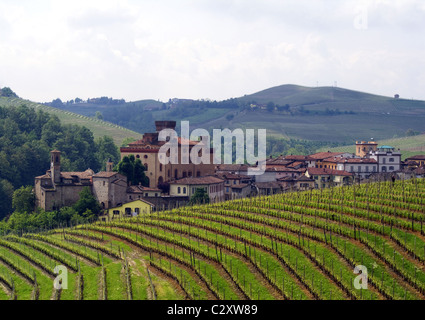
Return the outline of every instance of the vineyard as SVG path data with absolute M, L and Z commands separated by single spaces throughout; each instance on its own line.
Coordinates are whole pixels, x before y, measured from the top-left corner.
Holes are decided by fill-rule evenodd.
M 425 213 L 425 179 L 413 179 L 407 181 L 383 182 L 262 197 L 249 198 L 208 205 L 185 207 L 125 219 L 74 226 L 59 226 L 53 230 L 41 230 L 37 233 L 4 234 L 0 238 L 0 300 L 180 300 L 184 299 L 203 300 L 400 300 L 425 300 L 425 234 L 423 228 Z M 362 275 L 367 275 L 367 288 L 355 286 L 355 280 L 361 273 L 354 272 L 356 266 L 364 266 Z M 65 266 L 67 279 L 62 277 L 62 289 L 52 285 L 59 274 L 54 271 L 57 266 Z

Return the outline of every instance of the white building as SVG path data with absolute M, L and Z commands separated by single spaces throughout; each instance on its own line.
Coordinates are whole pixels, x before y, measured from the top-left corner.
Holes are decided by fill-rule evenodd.
M 347 171 L 361 177 L 362 178 L 366 178 L 372 174 L 378 172 L 378 164 L 376 160 L 371 158 L 348 158 L 337 160 L 337 170 Z
M 376 159 L 378 166 L 378 172 L 381 173 L 399 171 L 401 167 L 401 154 L 399 150 L 395 152 L 395 148 L 390 146 L 382 146 L 378 147 L 376 151 L 370 151 L 369 156 L 370 159 Z
M 220 202 L 225 200 L 224 193 L 224 180 L 213 176 L 207 176 L 205 177 L 195 177 L 185 178 L 170 182 L 170 196 L 179 197 L 190 197 L 195 193 L 198 188 L 204 189 L 207 193 L 210 199 L 210 202 L 213 203 Z

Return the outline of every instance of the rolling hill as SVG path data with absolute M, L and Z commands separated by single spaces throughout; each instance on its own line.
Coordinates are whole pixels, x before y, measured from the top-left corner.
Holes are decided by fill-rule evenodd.
M 425 131 L 425 102 L 421 101 L 382 96 L 335 87 L 306 87 L 294 85 L 282 85 L 244 96 L 223 101 L 212 101 L 181 99 L 174 99 L 164 103 L 152 100 L 145 100 L 130 102 L 117 106 L 85 105 L 77 105 L 63 106 L 69 111 L 91 116 L 97 111 L 104 113 L 104 119 L 140 133 L 149 132 L 153 127 L 153 121 L 158 120 L 172 119 L 178 122 L 182 120 L 190 121 L 191 127 L 211 130 L 215 128 L 266 128 L 269 135 L 298 139 L 335 142 L 349 144 L 356 140 L 372 137 L 378 140 L 404 136 L 408 129 L 421 133 Z M 288 107 L 283 109 L 267 110 L 266 106 L 271 102 L 275 105 Z
M 24 104 L 35 109 L 39 109 L 57 116 L 63 124 L 75 124 L 89 128 L 93 132 L 94 138 L 106 135 L 112 137 L 116 145 L 120 146 L 125 138 L 129 138 L 140 139 L 141 135 L 128 129 L 112 123 L 93 118 L 69 111 L 55 108 L 20 98 L 12 98 L 0 97 L 0 106 L 16 106 Z

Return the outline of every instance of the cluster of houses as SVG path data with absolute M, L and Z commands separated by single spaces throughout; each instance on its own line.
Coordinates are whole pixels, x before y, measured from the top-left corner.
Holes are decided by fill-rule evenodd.
M 103 220 L 108 220 L 123 216 L 131 216 L 155 210 L 164 210 L 187 205 L 198 188 L 204 189 L 211 203 L 260 195 L 270 195 L 284 192 L 299 191 L 349 185 L 369 180 L 386 179 L 405 179 L 425 176 L 425 155 L 417 155 L 401 161 L 401 152 L 390 146 L 380 146 L 374 141 L 357 141 L 355 154 L 343 152 L 321 152 L 310 155 L 287 155 L 267 159 L 265 172 L 261 175 L 248 175 L 248 165 L 240 164 L 213 165 L 213 149 L 210 150 L 210 164 L 161 164 L 160 157 L 164 156 L 158 151 L 164 142 L 158 141 L 158 133 L 164 128 L 175 129 L 175 121 L 156 121 L 157 132 L 145 134 L 142 139 L 120 149 L 122 157 L 133 155 L 144 164 L 149 182 L 149 186 L 129 185 L 126 176 L 113 171 L 113 163 L 107 162 L 106 171 L 95 173 L 89 169 L 83 172 L 62 172 L 60 168 L 60 150 L 51 151 L 51 167 L 44 176 L 35 177 L 35 187 L 36 205 L 48 211 L 75 204 L 82 189 L 88 186 L 104 211 Z M 189 152 L 198 142 L 189 140 Z M 185 141 L 178 138 L 179 148 Z

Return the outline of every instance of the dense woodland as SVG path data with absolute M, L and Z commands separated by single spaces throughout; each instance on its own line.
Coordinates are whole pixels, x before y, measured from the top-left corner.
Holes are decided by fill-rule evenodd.
M 94 140 L 92 132 L 87 128 L 75 125 L 62 125 L 59 119 L 54 115 L 22 105 L 18 107 L 0 107 L 0 220 L 9 215 L 16 209 L 12 205 L 15 190 L 28 186 L 33 186 L 35 177 L 43 174 L 49 169 L 50 150 L 57 149 L 62 152 L 61 161 L 61 167 L 63 171 L 84 171 L 89 168 L 97 172 L 105 168 L 105 162 L 109 158 L 116 163 L 119 161 L 119 152 L 112 139 L 105 136 Z

